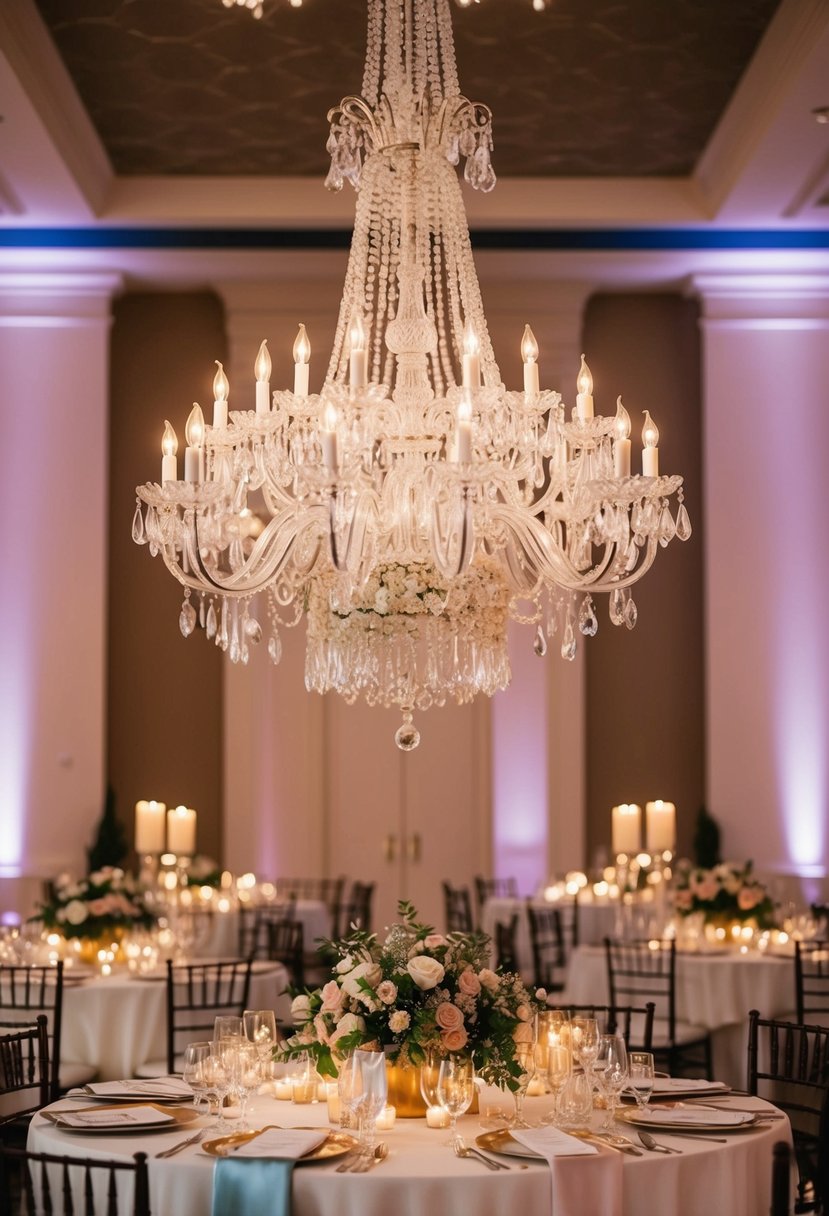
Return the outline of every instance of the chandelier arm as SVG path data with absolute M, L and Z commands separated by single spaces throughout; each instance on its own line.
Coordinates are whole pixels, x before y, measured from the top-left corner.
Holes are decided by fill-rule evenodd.
M 450 523 L 445 533 L 441 525 L 439 506 L 434 502 L 430 518 L 430 539 L 432 550 L 435 555 L 437 568 L 444 577 L 449 579 L 457 577 L 468 569 L 475 547 L 475 533 L 469 484 L 465 482 L 462 487 L 461 530 L 460 542 L 457 547 L 457 558 L 454 562 L 450 560 L 450 548 L 453 531 Z
M 295 512 L 286 508 L 278 515 L 273 517 L 257 540 L 241 568 L 226 578 L 221 577 L 207 567 L 201 555 L 197 512 L 193 511 L 192 531 L 187 528 L 187 555 L 190 562 L 199 573 L 208 588 L 222 594 L 238 596 L 251 596 L 264 589 L 282 572 L 299 537 L 305 532 L 312 530 L 314 523 L 319 527 L 318 513 L 311 509 L 301 528 L 297 526 Z M 259 561 L 269 549 L 267 559 Z
M 377 507 L 376 496 L 372 491 L 364 490 L 358 494 L 348 525 L 344 553 L 337 541 L 337 530 L 335 514 L 339 491 L 336 485 L 332 490 L 328 500 L 328 532 L 331 559 L 335 569 L 342 573 L 350 573 L 359 566 L 364 551 L 366 534 L 369 522 L 372 518 L 377 519 Z

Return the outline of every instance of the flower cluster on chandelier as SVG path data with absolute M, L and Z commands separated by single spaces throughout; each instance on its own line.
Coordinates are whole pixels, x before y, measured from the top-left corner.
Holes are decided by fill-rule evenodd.
M 177 438 L 168 421 L 163 435 L 161 482 L 140 486 L 132 536 L 161 557 L 185 589 L 179 627 L 186 637 L 199 625 L 237 663 L 266 637 L 271 660 L 280 661 L 282 629 L 307 619 L 306 687 L 402 710 L 397 745 L 408 750 L 420 742 L 412 712 L 504 689 L 510 678 L 506 636 L 509 618 L 535 627 L 535 651 L 542 656 L 557 633 L 563 658 L 574 659 L 578 634 L 591 637 L 598 628 L 594 597 L 607 593 L 611 622 L 633 628 L 638 613 L 630 589 L 674 536 L 691 536 L 679 477 L 659 474 L 658 429 L 645 410 L 641 472 L 631 470 L 630 418 L 620 399 L 612 417 L 594 414 L 592 374 L 582 356 L 575 408 L 568 414 L 558 393 L 540 386 L 538 342 L 527 325 L 521 341 L 523 389 L 506 390 L 489 341 L 456 165 L 471 187 L 488 192 L 493 186 L 491 111 L 460 94 L 448 0 L 368 0 L 368 41 L 362 91 L 331 110 L 329 189 L 348 181 L 358 190 L 355 226 L 332 353 L 321 393 L 309 393 L 310 340 L 301 324 L 294 347 L 294 388 L 271 391 L 272 359 L 264 340 L 255 359 L 255 409 L 229 410 L 229 381 L 220 363 L 215 376 L 212 426 L 195 404 L 187 422 L 183 481 L 178 477 Z

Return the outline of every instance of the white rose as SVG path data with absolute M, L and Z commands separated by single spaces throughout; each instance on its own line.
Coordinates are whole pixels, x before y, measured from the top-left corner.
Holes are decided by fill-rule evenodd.
M 294 1024 L 300 1025 L 309 1020 L 311 1014 L 310 1001 L 309 997 L 305 994 L 300 994 L 293 999 L 291 1006 L 291 1014 Z
M 365 1031 L 365 1022 L 363 1017 L 350 1013 L 346 1013 L 340 1020 L 330 1038 L 330 1044 L 333 1045 L 343 1037 L 355 1030 Z
M 88 913 L 88 908 L 86 904 L 79 900 L 72 900 L 64 909 L 65 918 L 68 923 L 75 926 L 82 924 L 87 919 Z
M 359 964 L 348 974 L 344 977 L 341 988 L 353 998 L 359 998 L 366 995 L 358 982 L 363 978 L 371 988 L 375 989 L 382 979 L 382 971 L 378 964 L 372 961 L 368 961 Z
M 445 968 L 435 959 L 426 954 L 422 954 L 413 958 L 408 962 L 407 971 L 418 987 L 425 991 L 435 988 L 444 978 Z
M 338 962 L 335 969 L 338 974 L 344 974 L 352 970 L 354 966 L 354 960 L 350 954 L 349 954 Z

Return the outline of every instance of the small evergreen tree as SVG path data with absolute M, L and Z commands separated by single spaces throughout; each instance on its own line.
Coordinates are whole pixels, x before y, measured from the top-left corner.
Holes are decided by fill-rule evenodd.
M 119 867 L 123 865 L 129 851 L 129 846 L 124 827 L 115 812 L 115 794 L 112 787 L 108 785 L 103 813 L 98 826 L 96 836 L 87 853 L 89 874 L 105 866 Z
M 720 845 L 721 835 L 719 827 L 716 821 L 703 806 L 699 810 L 693 842 L 693 850 L 696 865 L 701 868 L 711 868 L 721 862 Z

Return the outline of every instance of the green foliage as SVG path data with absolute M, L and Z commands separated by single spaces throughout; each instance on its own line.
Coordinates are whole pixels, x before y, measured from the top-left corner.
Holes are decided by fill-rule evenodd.
M 703 806 L 699 810 L 693 842 L 693 852 L 696 865 L 703 869 L 713 868 L 721 862 L 721 836 L 720 829 L 716 821 Z

